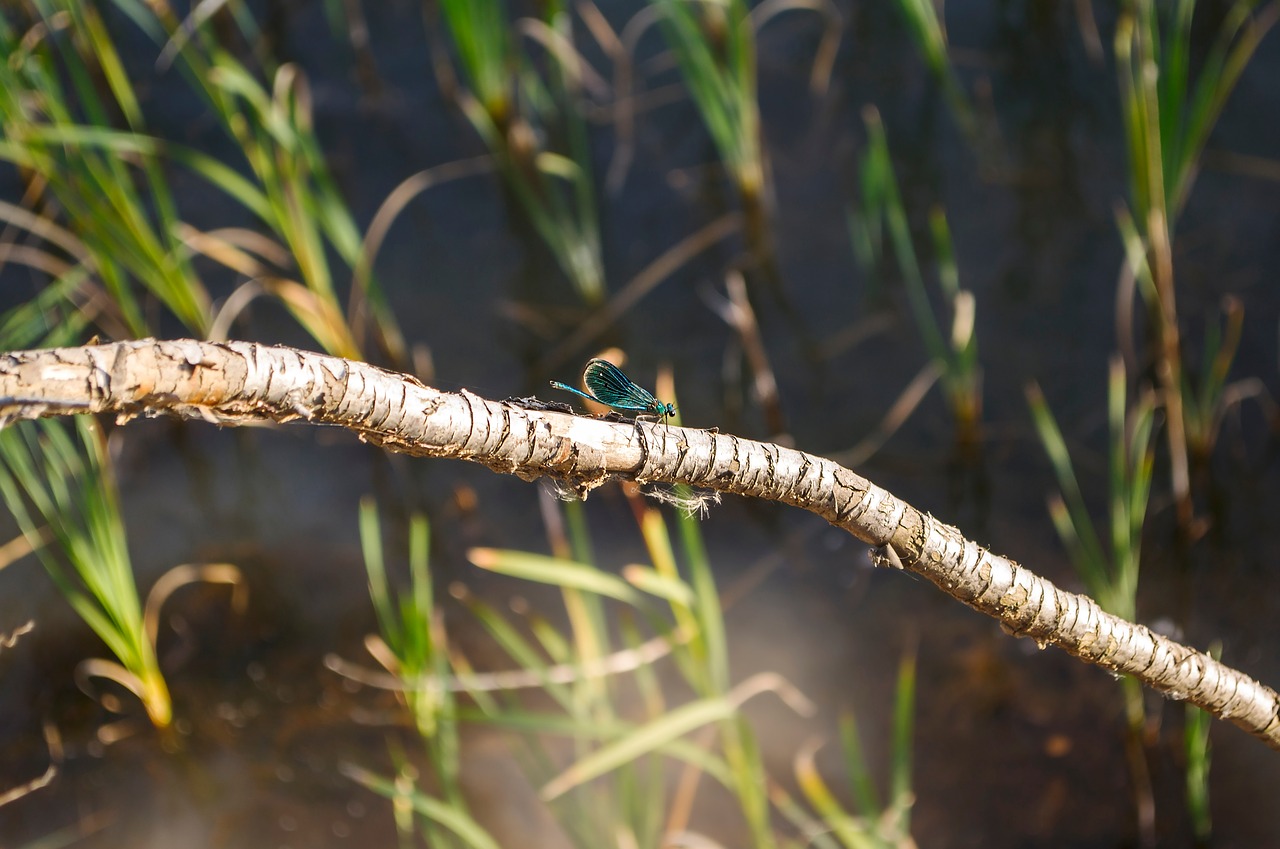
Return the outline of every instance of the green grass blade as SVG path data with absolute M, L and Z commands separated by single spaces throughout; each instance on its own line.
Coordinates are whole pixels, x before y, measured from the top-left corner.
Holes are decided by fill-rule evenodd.
M 816 768 L 811 747 L 806 747 L 796 759 L 795 771 L 797 783 L 809 804 L 820 817 L 823 825 L 835 835 L 846 849 L 880 849 L 881 844 L 863 821 L 844 810 Z
M 841 716 L 839 727 L 845 764 L 853 791 L 858 810 L 865 816 L 872 816 L 881 809 L 880 799 L 868 767 L 855 717 L 851 711 Z
M 0 430 L 0 494 L 63 596 L 139 683 L 144 704 L 153 723 L 163 728 L 171 721 L 172 709 L 152 644 L 148 640 L 132 572 L 115 485 L 108 468 L 104 441 L 89 417 L 77 417 L 77 443 L 58 420 L 22 423 Z M 26 504 L 30 503 L 48 527 L 54 542 L 47 546 Z
M 1125 435 L 1126 395 L 1126 377 L 1123 364 L 1118 358 L 1113 358 L 1110 365 L 1108 386 L 1109 474 L 1111 554 L 1113 563 L 1119 567 L 1133 542 L 1130 535 L 1128 488 L 1129 477 L 1128 447 Z
M 395 653 L 403 644 L 403 636 L 395 606 L 392 600 L 387 579 L 377 504 L 371 496 L 364 496 L 359 503 L 359 533 L 363 558 L 365 564 L 371 601 L 385 642 Z
M 1079 555 L 1075 564 L 1095 592 L 1105 583 L 1105 570 L 1106 558 L 1081 493 L 1064 439 L 1041 391 L 1034 384 L 1027 389 L 1028 403 L 1036 429 L 1056 476 L 1070 523 L 1069 527 L 1059 524 L 1059 531 L 1070 550 L 1072 541 L 1078 544 Z
M 950 361 L 949 348 L 934 316 L 910 232 L 910 228 L 893 169 L 887 138 L 878 112 L 869 108 L 863 115 L 868 134 L 867 147 L 861 162 L 864 182 L 863 214 L 882 219 L 885 223 L 913 316 L 930 358 L 945 368 Z
M 408 804 L 415 812 L 444 827 L 463 841 L 463 845 L 476 849 L 501 849 L 498 843 L 465 811 L 456 806 L 428 796 L 416 788 L 405 789 L 395 782 L 384 779 L 367 770 L 351 764 L 343 764 L 339 769 L 345 776 L 392 801 Z
M 546 662 L 529 640 L 517 631 L 508 620 L 487 604 L 473 599 L 468 604 L 470 611 L 478 619 L 488 632 L 521 669 L 536 674 L 546 674 Z M 562 684 L 547 680 L 542 683 L 542 687 L 555 699 L 562 709 L 570 710 L 573 704 L 572 694 L 569 688 Z
M 410 516 L 409 539 L 409 562 L 412 585 L 413 606 L 419 616 L 430 616 L 434 609 L 433 589 L 429 570 L 430 528 L 425 516 L 415 513 Z
M 630 585 L 622 579 L 593 567 L 557 558 L 517 551 L 482 548 L 473 548 L 468 553 L 468 558 L 479 567 L 512 577 L 572 589 L 616 599 L 637 607 L 643 604 L 643 597 Z
M 544 799 L 551 800 L 582 784 L 619 768 L 644 755 L 649 754 L 695 730 L 712 723 L 732 717 L 738 708 L 726 698 L 711 698 L 698 700 L 680 707 L 654 721 L 639 727 L 632 733 L 595 751 L 581 759 L 543 787 L 542 794 Z
M 684 608 L 691 608 L 696 602 L 694 590 L 682 580 L 665 575 L 649 567 L 633 565 L 624 568 L 624 578 L 638 590 Z
M 688 582 L 695 594 L 694 610 L 697 618 L 699 641 L 705 648 L 705 669 L 715 693 L 727 692 L 730 678 L 727 637 L 724 628 L 723 612 L 710 563 L 697 519 L 691 516 L 681 515 L 676 520 L 689 577 Z M 677 487 L 679 497 L 689 497 L 691 492 Z
M 81 312 L 75 310 L 69 302 L 72 294 L 89 278 L 89 272 L 82 266 L 74 266 L 43 287 L 32 299 L 0 315 L 0 345 L 6 350 L 22 350 L 32 348 L 69 346 L 83 340 L 89 319 Z
M 900 835 L 908 835 L 910 831 L 910 813 L 913 796 L 912 765 L 916 671 L 916 659 L 914 653 L 903 657 L 900 665 L 895 700 L 890 790 L 891 807 L 899 812 L 895 832 Z

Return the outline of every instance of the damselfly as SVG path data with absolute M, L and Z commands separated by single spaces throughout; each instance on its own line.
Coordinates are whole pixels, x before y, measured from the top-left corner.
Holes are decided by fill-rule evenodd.
M 557 381 L 549 382 L 552 387 L 570 392 L 618 410 L 633 411 L 654 415 L 664 420 L 676 413 L 674 404 L 660 402 L 654 395 L 631 380 L 618 368 L 606 360 L 596 358 L 589 361 L 585 367 L 582 380 L 588 391 L 584 392 Z

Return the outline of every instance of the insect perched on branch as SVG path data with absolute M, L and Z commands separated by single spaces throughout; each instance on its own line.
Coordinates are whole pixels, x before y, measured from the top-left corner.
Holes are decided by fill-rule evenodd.
M 663 420 L 675 414 L 677 408 L 672 404 L 659 401 L 652 393 L 635 383 L 613 364 L 603 359 L 593 358 L 587 364 L 584 370 L 582 380 L 588 391 L 584 392 L 558 381 L 551 381 L 550 385 L 555 388 L 573 393 L 617 410 L 637 412 L 656 416 Z

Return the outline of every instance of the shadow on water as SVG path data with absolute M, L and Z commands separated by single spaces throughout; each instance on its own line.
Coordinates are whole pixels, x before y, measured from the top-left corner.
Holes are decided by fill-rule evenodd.
M 922 230 L 931 204 L 945 205 L 965 286 L 975 291 L 985 401 L 981 444 L 956 446 L 947 408 L 936 389 L 860 473 L 1064 586 L 1079 589 L 1043 507 L 1053 480 L 1022 401 L 1025 382 L 1040 381 L 1081 460 L 1085 490 L 1105 486 L 1105 368 L 1114 343 L 1114 286 L 1122 254 L 1111 211 L 1126 182 L 1113 68 L 1089 55 L 1070 5 L 998 2 L 951 10 L 950 37 L 961 78 L 995 104 L 1006 161 L 984 169 L 948 117 L 897 22 L 877 3 L 855 8 L 829 100 L 815 105 L 802 95 L 814 31 L 780 21 L 761 43 L 761 101 L 777 196 L 773 239 L 784 296 L 806 328 L 782 318 L 767 296 L 753 299 L 796 447 L 820 454 L 844 450 L 870 432 L 925 361 L 922 345 L 895 293 L 877 302 L 852 259 L 847 224 L 862 105 L 875 102 L 885 117 L 913 229 Z M 94 735 L 113 718 L 71 685 L 75 662 L 100 652 L 30 561 L 0 571 L 0 629 L 34 616 L 38 628 L 0 656 L 0 785 L 16 785 L 45 769 L 41 722 L 57 723 L 67 752 L 52 785 L 0 810 L 0 843 L 18 848 L 78 824 L 93 832 L 79 845 L 147 847 L 390 846 L 396 838 L 389 805 L 338 774 L 348 760 L 390 773 L 387 739 L 414 746 L 389 694 L 353 686 L 321 667 L 326 653 L 364 659 L 361 637 L 374 627 L 356 533 L 356 501 L 370 490 L 426 507 L 434 525 L 433 562 L 442 585 L 457 579 L 497 602 L 538 592 L 477 573 L 462 556 L 470 545 L 546 550 L 531 487 L 463 464 L 374 458 L 350 436 L 294 427 L 233 437 L 196 423 L 172 432 L 148 423 L 131 425 L 121 476 L 140 587 L 175 563 L 206 559 L 235 562 L 249 579 L 250 612 L 236 621 L 216 587 L 176 596 L 160 648 L 180 719 L 176 752 L 146 729 L 106 747 Z M 1123 708 L 1117 686 L 1101 671 L 1007 635 L 921 581 L 871 568 L 862 546 L 809 516 L 729 499 L 703 525 L 722 586 L 752 585 L 727 616 L 735 676 L 776 669 L 821 705 L 819 720 L 806 724 L 769 706 L 749 706 L 769 769 L 786 782 L 796 750 L 812 735 L 836 738 L 838 712 L 852 706 L 866 729 L 887 729 L 897 657 L 910 645 L 920 653 L 913 832 L 922 847 L 1135 846 L 1136 837 L 1122 746 Z M 410 342 L 430 346 L 441 388 L 465 387 L 492 398 L 543 390 L 527 364 L 555 339 L 511 321 L 512 312 L 557 322 L 577 305 L 536 238 L 504 219 L 502 189 L 488 176 L 425 193 L 390 231 L 378 269 Z M 1206 540 L 1183 559 L 1171 547 L 1171 512 L 1159 472 L 1139 616 L 1180 630 L 1195 646 L 1222 639 L 1228 661 L 1273 684 L 1279 680 L 1280 601 L 1272 504 L 1280 503 L 1273 436 L 1246 406 L 1209 467 L 1212 524 Z M 322 140 L 359 221 L 367 222 L 387 192 L 411 172 L 479 152 L 479 144 L 434 89 L 416 10 L 396 2 L 365 7 L 381 93 L 374 104 L 359 92 L 349 64 L 328 60 L 332 38 L 315 8 L 294 9 L 272 29 L 280 50 L 307 69 Z M 1264 285 L 1280 262 L 1274 184 L 1207 169 L 1184 217 L 1187 309 L 1237 291 L 1248 308 L 1237 372 L 1275 384 L 1276 287 Z M 672 363 L 685 423 L 719 426 L 729 392 L 742 407 L 734 430 L 762 438 L 769 427 L 726 357 L 733 333 L 706 305 L 698 286 L 722 281 L 732 251 L 701 257 L 657 287 L 602 337 L 627 349 L 639 375 Z M 717 212 L 672 175 L 710 162 L 685 104 L 642 114 L 635 165 L 620 197 L 600 199 L 610 279 L 624 280 Z M 1258 743 L 1223 725 L 1214 728 L 1213 810 L 1219 846 L 1280 845 L 1280 762 Z M 551 832 L 520 833 L 538 808 L 498 736 L 479 731 L 467 741 L 469 793 L 489 802 L 503 845 L 556 845 Z M 1212 144 L 1279 160 L 1280 47 L 1274 33 L 1248 70 Z M 1181 705 L 1159 706 L 1149 748 L 1164 845 L 1189 846 L 1177 750 Z M 602 563 L 621 565 L 645 557 L 622 498 L 605 488 L 586 505 Z M 815 340 L 833 338 L 875 310 L 889 327 L 814 367 Z M 308 346 L 267 307 L 254 314 L 260 338 Z M 746 837 L 710 811 L 694 824 L 734 846 Z M 888 740 L 870 743 L 872 764 L 886 764 Z M 607 162 L 608 131 L 595 129 L 596 157 Z M 626 4 L 605 4 L 611 19 L 634 11 Z M 196 185 L 183 206 L 200 207 Z

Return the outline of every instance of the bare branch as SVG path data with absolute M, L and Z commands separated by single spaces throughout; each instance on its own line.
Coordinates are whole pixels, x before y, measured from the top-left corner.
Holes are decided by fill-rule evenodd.
M 1236 724 L 1280 751 L 1280 698 L 1274 690 L 1200 652 L 1103 611 L 1093 599 L 1062 590 L 1013 561 L 993 553 L 846 468 L 804 452 L 709 431 L 642 422 L 633 426 L 488 400 L 468 392 L 446 393 L 374 366 L 288 348 L 238 342 L 216 343 L 146 340 L 85 347 L 0 354 L 0 425 L 24 418 L 91 412 L 114 413 L 122 422 L 136 416 L 172 415 L 224 424 L 303 421 L 349 428 L 365 441 L 412 455 L 466 459 L 529 481 L 545 475 L 571 484 L 582 496 L 612 477 L 677 484 L 772 500 L 809 510 L 880 550 L 879 562 L 891 563 L 925 577 L 954 598 L 999 620 L 1008 632 L 1058 647 L 1115 673 L 1128 674 L 1172 698 L 1184 699 Z

